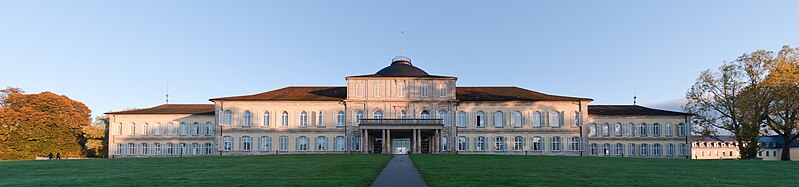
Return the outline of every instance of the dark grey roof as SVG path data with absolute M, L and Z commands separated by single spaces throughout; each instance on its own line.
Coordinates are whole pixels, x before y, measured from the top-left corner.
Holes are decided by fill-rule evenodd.
M 128 110 L 126 111 L 108 112 L 104 114 L 183 114 L 206 115 L 214 115 L 214 104 L 164 104 L 158 106 L 142 109 Z
M 762 144 L 764 148 L 783 148 L 785 144 L 781 136 L 776 135 L 772 135 L 770 136 L 763 136 L 759 138 L 759 140 Z M 791 145 L 790 147 L 799 147 L 799 140 L 794 140 Z
M 679 112 L 671 111 L 656 109 L 649 108 L 637 105 L 588 105 L 588 111 L 589 115 L 643 115 L 666 116 L 690 116 L 694 114 Z
M 415 66 L 411 63 L 410 58 L 402 56 L 398 56 L 393 59 L 391 65 L 383 68 L 374 74 L 350 76 L 351 77 L 419 77 L 442 78 L 455 78 L 453 77 L 435 75 L 431 75 L 419 68 Z

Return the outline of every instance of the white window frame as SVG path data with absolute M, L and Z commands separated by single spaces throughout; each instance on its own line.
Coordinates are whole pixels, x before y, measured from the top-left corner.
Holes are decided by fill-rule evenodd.
M 359 83 L 357 84 L 356 85 L 356 97 L 358 97 L 359 98 L 364 97 L 365 93 L 364 92 L 364 84 Z
M 380 98 L 378 97 L 382 97 L 382 94 L 383 88 L 382 84 L 374 84 L 374 96 Z
M 345 126 L 346 124 L 346 117 L 345 119 L 346 114 L 342 111 L 339 111 L 337 114 L 337 126 Z
M 429 97 L 429 85 L 427 84 L 421 84 L 420 89 L 420 97 Z

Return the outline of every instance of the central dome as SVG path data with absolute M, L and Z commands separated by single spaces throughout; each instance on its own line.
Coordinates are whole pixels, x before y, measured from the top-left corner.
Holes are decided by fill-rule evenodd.
M 430 75 L 423 70 L 412 65 L 411 59 L 405 56 L 397 56 L 392 59 L 391 65 L 380 70 L 375 75 L 387 76 L 400 77 L 413 77 L 428 76 Z

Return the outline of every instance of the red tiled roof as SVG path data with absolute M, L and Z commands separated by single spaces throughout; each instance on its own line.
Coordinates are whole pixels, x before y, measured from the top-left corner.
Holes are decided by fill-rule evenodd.
M 149 108 L 132 110 L 124 111 L 108 112 L 104 114 L 184 114 L 207 115 L 214 115 L 214 104 L 165 104 Z
M 463 101 L 593 101 L 589 98 L 583 98 L 563 96 L 551 95 L 538 92 L 517 87 L 457 87 L 456 92 L 456 99 Z
M 588 114 L 591 115 L 642 115 L 679 116 L 689 116 L 694 114 L 679 112 L 671 111 L 656 109 L 649 108 L 637 105 L 588 105 Z
M 346 98 L 346 87 L 340 87 L 318 86 L 313 87 L 309 86 L 299 86 L 297 87 L 286 87 L 279 89 L 256 94 L 250 95 L 236 96 L 215 98 L 209 99 L 212 101 L 220 100 L 221 101 L 243 101 L 262 100 L 285 101 L 339 101 Z

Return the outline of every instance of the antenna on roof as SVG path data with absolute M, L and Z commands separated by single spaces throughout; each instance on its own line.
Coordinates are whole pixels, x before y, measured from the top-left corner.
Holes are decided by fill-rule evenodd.
M 166 83 L 166 95 L 165 93 L 166 100 L 166 104 L 168 104 L 169 100 L 169 83 L 167 78 Z
M 404 30 L 401 30 L 400 41 L 400 56 L 403 56 L 403 46 L 404 34 Z
M 637 105 L 637 83 L 634 87 L 634 94 L 633 101 L 634 99 L 633 104 L 633 105 Z

